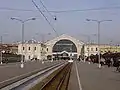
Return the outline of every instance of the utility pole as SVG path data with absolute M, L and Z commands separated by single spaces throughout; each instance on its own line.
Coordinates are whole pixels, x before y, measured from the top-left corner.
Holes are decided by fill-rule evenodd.
M 16 18 L 11 18 L 12 20 L 16 20 L 20 22 L 22 25 L 22 46 L 21 44 L 22 48 L 22 53 L 21 51 L 22 54 L 21 59 L 21 63 L 20 67 L 23 68 L 24 66 L 24 58 L 23 51 L 24 39 L 24 24 L 29 21 L 34 20 L 36 20 L 36 18 L 32 18 L 24 20 L 23 20 Z
M 113 20 L 102 20 L 98 21 L 100 20 L 87 19 L 85 20 L 88 21 L 92 21 L 97 22 L 98 26 L 98 61 L 99 65 L 98 63 L 98 68 L 102 68 L 101 67 L 100 61 L 101 63 L 100 56 L 100 26 L 102 22 L 111 21 Z
M 41 36 L 42 39 L 41 50 L 42 48 L 41 52 L 42 64 L 44 64 L 44 49 L 43 51 L 44 47 L 44 34 L 41 34 L 42 38 Z
M 88 36 L 88 64 L 90 64 L 90 44 L 91 46 L 90 41 L 90 36 Z
M 3 48 L 2 41 L 2 35 L 1 38 L 1 48 L 0 52 L 1 56 L 0 54 L 1 58 L 1 66 L 3 64 L 2 59 L 2 46 Z

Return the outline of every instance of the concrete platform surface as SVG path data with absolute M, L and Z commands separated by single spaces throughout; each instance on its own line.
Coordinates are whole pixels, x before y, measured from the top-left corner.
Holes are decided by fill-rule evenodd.
M 100 70 L 97 66 L 97 64 L 89 64 L 86 62 L 87 63 L 81 62 L 76 61 L 76 62 L 73 63 L 73 65 L 70 79 L 69 84 L 68 90 L 120 90 L 120 73 L 114 71 L 115 69 L 113 67 L 109 68 L 106 66 L 101 69 Z M 77 71 L 78 69 L 78 74 L 77 76 Z M 77 69 L 76 68 L 77 66 Z
M 40 69 L 53 65 L 59 63 L 64 62 L 62 61 L 54 61 L 52 62 L 48 61 L 50 62 L 45 62 L 43 65 L 42 62 L 37 61 L 39 62 L 34 61 L 36 62 L 26 62 L 24 66 L 24 68 L 20 68 L 20 64 L 18 63 L 10 65 L 11 64 L 0 66 L 0 82 L 4 82 L 2 81 L 7 80 L 9 79 L 23 74 L 34 71 Z

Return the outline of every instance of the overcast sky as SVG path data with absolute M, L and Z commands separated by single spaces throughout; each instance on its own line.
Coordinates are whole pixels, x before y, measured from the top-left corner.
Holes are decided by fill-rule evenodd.
M 93 22 L 87 22 L 86 20 L 87 18 L 101 20 L 112 20 L 112 22 L 105 22 L 101 24 L 101 42 L 103 43 L 107 43 L 111 41 L 111 40 L 115 43 L 120 43 L 120 34 L 120 8 L 116 9 L 102 10 L 89 11 L 87 11 L 60 13 L 51 13 L 52 15 L 57 17 L 57 21 L 54 21 L 50 16 L 48 13 L 44 13 L 48 18 L 51 22 L 54 27 L 59 34 L 63 34 L 64 33 L 75 37 L 78 39 L 83 40 L 87 40 L 86 35 L 87 35 L 91 36 L 91 40 L 94 41 L 98 40 L 97 39 L 96 36 L 92 35 L 97 33 L 97 23 Z M 25 23 L 25 39 L 28 40 L 34 38 L 38 39 L 36 40 L 41 40 L 41 34 L 44 34 L 45 36 L 45 40 L 47 40 L 53 38 L 55 35 L 54 31 L 51 28 L 45 20 L 42 15 L 40 15 L 38 11 L 15 11 L 0 9 L 0 35 L 4 36 L 3 37 L 4 42 L 9 42 L 20 41 L 21 39 L 21 23 L 17 21 L 14 21 L 9 18 L 14 17 L 24 20 L 32 17 L 36 17 L 36 20 Z M 120 0 L 42 0 L 48 10 L 53 11 L 70 10 L 72 10 L 81 9 L 79 10 L 96 8 L 107 7 L 120 7 Z M 5 8 L 22 9 L 37 10 L 34 5 L 33 6 L 32 0 L 0 0 L 0 8 L 7 7 Z M 40 0 L 34 0 L 40 7 L 42 11 L 43 9 L 43 8 L 39 1 Z M 47 35 L 47 33 L 52 33 L 52 35 Z

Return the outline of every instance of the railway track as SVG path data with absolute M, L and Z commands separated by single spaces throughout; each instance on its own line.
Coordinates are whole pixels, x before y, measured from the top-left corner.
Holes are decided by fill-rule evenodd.
M 23 74 L 25 75 L 20 75 L 20 76 L 5 82 L 0 83 L 1 84 L 0 89 L 1 90 L 28 90 L 32 87 L 30 86 L 33 86 L 39 82 L 41 80 L 45 78 L 45 77 L 53 72 L 59 68 L 67 64 L 65 63 L 62 63 L 48 67 L 44 68 L 45 69 L 35 71 L 31 73 Z
M 39 89 L 41 90 L 67 90 L 68 89 L 68 85 L 70 76 L 71 69 L 72 67 L 72 63 L 68 63 L 68 64 L 64 66 L 64 67 L 60 69 L 58 73 L 56 74 L 49 80 Z

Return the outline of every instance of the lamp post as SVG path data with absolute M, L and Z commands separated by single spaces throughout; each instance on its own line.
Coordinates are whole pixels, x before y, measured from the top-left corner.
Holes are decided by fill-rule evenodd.
M 0 37 L 0 45 L 1 43 L 0 55 L 1 59 L 0 57 L 0 63 L 2 66 L 3 63 L 3 59 L 2 61 L 3 56 L 2 53 L 4 53 L 3 48 L 2 50 L 3 46 L 3 36 L 5 35 L 9 35 L 7 34 L 2 34 L 4 35 Z
M 97 22 L 98 26 L 98 59 L 99 65 L 98 63 L 98 68 L 101 68 L 100 59 L 100 25 L 102 22 L 111 21 L 113 20 L 102 20 L 98 21 L 100 20 L 87 19 L 85 20 L 88 21 L 92 21 Z
M 1 38 L 1 48 L 0 52 L 1 56 L 0 54 L 1 58 L 0 64 L 2 65 L 3 64 L 2 59 L 2 45 L 3 47 L 2 42 L 2 35 Z
M 88 38 L 88 64 L 90 64 L 90 36 L 86 37 Z M 84 60 L 84 62 L 85 62 L 85 61 Z
M 41 52 L 42 60 L 42 64 L 44 64 L 45 55 L 45 51 L 44 48 L 46 47 L 45 42 L 48 40 L 45 40 L 45 36 L 50 35 L 51 35 L 51 33 L 47 33 L 45 34 L 41 34 L 42 41 L 41 39 L 42 43 L 42 48 Z M 52 63 L 52 60 L 51 61 Z
M 17 20 L 17 21 L 21 22 L 22 26 L 22 52 L 21 63 L 20 67 L 23 68 L 24 66 L 24 62 L 23 64 L 24 60 L 23 50 L 24 38 L 24 26 L 25 22 L 33 20 L 36 20 L 36 18 L 32 18 L 24 20 L 23 20 L 16 18 L 12 18 L 14 17 L 10 18 L 13 20 Z
M 87 53 L 88 57 L 88 61 L 90 61 L 90 56 L 89 58 L 90 54 L 90 45 L 89 47 L 91 39 L 90 35 L 83 34 L 79 34 L 85 37 L 86 39 L 87 37 L 87 41 L 86 45 L 88 45 Z M 85 51 L 84 53 L 84 57 L 83 55 L 84 59 L 83 61 L 85 62 Z M 89 64 L 91 63 L 89 62 L 88 62 Z

